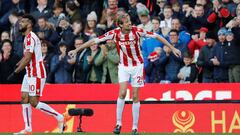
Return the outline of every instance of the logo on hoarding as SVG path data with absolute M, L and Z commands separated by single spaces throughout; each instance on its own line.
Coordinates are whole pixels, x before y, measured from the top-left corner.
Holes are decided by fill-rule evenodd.
M 195 122 L 195 118 L 194 114 L 190 111 L 186 110 L 180 110 L 182 111 L 177 111 L 173 114 L 172 119 L 173 124 L 177 127 L 174 131 L 174 133 L 194 133 L 194 131 L 191 127 L 193 126 Z

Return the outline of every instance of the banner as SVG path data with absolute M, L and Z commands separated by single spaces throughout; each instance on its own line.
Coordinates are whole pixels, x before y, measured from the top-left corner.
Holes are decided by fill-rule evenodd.
M 149 133 L 240 133 L 240 105 L 236 103 L 206 103 L 202 104 L 188 103 L 183 104 L 141 104 L 141 108 L 139 124 L 139 131 Z M 148 84 L 140 90 L 140 99 L 143 101 L 164 101 L 187 100 L 240 100 L 240 84 L 227 83 L 229 84 Z M 43 94 L 42 101 L 117 101 L 119 85 L 109 84 L 96 84 L 92 85 L 82 84 L 55 84 L 53 85 L 46 85 Z M 94 110 L 94 115 L 90 117 L 83 116 L 82 123 L 82 129 L 87 132 L 108 133 L 112 132 L 115 125 L 116 108 L 116 104 L 85 104 L 83 105 L 72 104 L 50 105 L 59 112 L 65 115 L 66 118 L 67 128 L 66 132 L 76 132 L 79 122 L 79 116 L 69 116 L 67 112 L 69 108 L 90 108 Z M 21 104 L 0 104 L 0 117 L 1 121 L 0 132 L 15 132 L 24 128 L 24 124 L 22 116 Z M 57 132 L 57 121 L 53 118 L 33 108 L 33 120 L 33 132 Z M 8 101 L 20 101 L 21 97 L 21 93 L 20 91 L 21 85 L 0 85 L 0 103 L 5 103 Z M 131 132 L 132 124 L 132 108 L 131 104 L 126 104 L 124 109 L 123 118 L 123 123 L 122 132 Z M 131 100 L 131 88 L 129 87 L 127 94 L 126 100 Z
M 148 84 L 140 90 L 140 100 L 164 101 L 183 100 L 240 100 L 240 93 L 239 95 L 240 87 L 240 83 L 217 83 L 203 84 L 193 83 L 191 84 Z M 92 85 L 84 84 L 52 84 L 50 85 L 46 85 L 43 92 L 43 96 L 40 100 L 53 101 L 106 101 L 110 100 L 112 101 L 117 99 L 118 95 L 118 91 L 119 87 L 118 84 L 90 84 Z M 0 101 L 20 101 L 21 96 L 20 88 L 21 90 L 21 85 L 0 85 Z M 131 100 L 131 88 L 129 87 L 127 94 L 126 100 Z
M 139 124 L 139 132 L 142 133 L 240 133 L 240 104 L 142 104 L 141 106 Z M 94 105 L 50 105 L 55 109 L 66 116 L 67 120 L 66 122 L 67 126 L 66 132 L 76 132 L 79 122 L 79 117 L 77 116 L 72 117 L 67 115 L 67 110 L 70 108 L 90 108 L 94 110 L 94 115 L 90 117 L 82 116 L 82 127 L 83 131 L 87 132 L 104 133 L 111 133 L 115 125 L 116 105 L 112 104 L 102 104 Z M 24 128 L 24 124 L 23 120 L 22 115 L 21 105 L 0 105 L 0 117 L 1 121 L 0 132 L 15 132 L 19 131 Z M 33 108 L 32 116 L 33 126 L 33 132 L 57 132 L 57 121 L 53 117 L 49 116 L 42 112 Z M 132 107 L 130 104 L 126 104 L 124 109 L 123 116 L 123 121 L 122 132 L 131 132 L 132 124 Z

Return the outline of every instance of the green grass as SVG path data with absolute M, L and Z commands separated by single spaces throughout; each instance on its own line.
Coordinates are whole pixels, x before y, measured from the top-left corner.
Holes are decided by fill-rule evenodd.
M 63 133 L 65 134 L 60 134 L 63 135 L 114 135 L 110 133 Z M 140 133 L 140 135 L 180 135 L 180 134 L 168 133 Z M 230 133 L 226 134 L 221 134 L 217 133 L 219 134 L 214 134 L 200 133 L 196 133 L 194 134 L 190 134 L 193 135 L 238 135 L 236 134 L 228 134 Z M 60 135 L 57 133 L 34 133 L 34 135 Z M 0 133 L 0 135 L 13 135 L 10 133 Z M 123 135 L 132 135 L 129 133 L 122 133 L 124 134 L 120 134 Z M 181 135 L 185 135 L 188 133 L 184 133 L 182 134 Z

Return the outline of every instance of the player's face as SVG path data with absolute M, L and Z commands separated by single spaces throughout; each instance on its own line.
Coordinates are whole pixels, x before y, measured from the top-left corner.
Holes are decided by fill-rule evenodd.
M 132 29 L 132 25 L 131 21 L 129 17 L 127 17 L 123 19 L 122 29 L 127 30 L 125 31 L 130 31 Z
M 19 23 L 19 32 L 25 32 L 26 31 L 29 24 L 30 24 L 30 20 L 26 18 L 22 18 Z

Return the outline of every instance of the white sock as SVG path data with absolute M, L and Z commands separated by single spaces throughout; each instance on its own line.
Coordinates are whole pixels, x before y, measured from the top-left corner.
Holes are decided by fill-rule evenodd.
M 47 114 L 53 116 L 59 121 L 63 121 L 63 115 L 62 115 L 57 112 L 52 108 L 48 105 L 42 102 L 39 102 L 37 106 L 36 105 L 36 109 L 38 109 Z
M 136 102 L 138 103 L 133 103 L 132 108 L 133 121 L 133 125 L 132 129 L 138 129 L 138 124 L 140 109 L 140 102 Z
M 125 102 L 125 100 L 123 99 L 118 98 L 117 103 L 117 107 L 116 112 L 117 110 L 116 114 L 117 112 L 117 125 L 120 125 L 121 127 L 122 123 L 122 113 L 124 108 Z
M 27 130 L 29 132 L 33 131 L 32 130 L 32 111 L 31 106 L 28 102 L 28 104 L 22 104 L 22 112 L 25 125 L 25 130 Z

